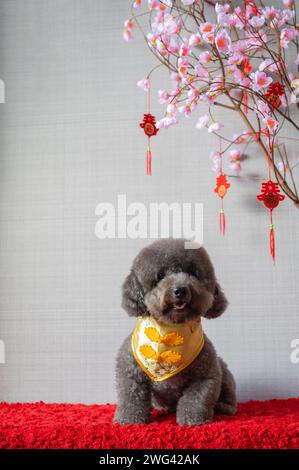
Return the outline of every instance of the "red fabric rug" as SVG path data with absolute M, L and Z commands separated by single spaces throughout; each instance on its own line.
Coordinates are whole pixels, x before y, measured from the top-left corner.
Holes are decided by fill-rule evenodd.
M 134 425 L 120 426 L 112 422 L 115 405 L 47 404 L 41 402 L 30 404 L 14 404 L 0 403 L 0 448 L 95 448 L 99 449 L 124 448 L 157 448 L 162 449 L 181 448 L 219 448 L 223 449 L 238 448 L 299 448 L 299 398 L 285 400 L 255 401 L 239 404 L 237 415 L 233 417 L 221 416 L 217 417 L 213 423 L 202 426 L 184 427 L 177 426 L 174 417 L 158 411 L 153 412 L 153 423 L 146 425 Z

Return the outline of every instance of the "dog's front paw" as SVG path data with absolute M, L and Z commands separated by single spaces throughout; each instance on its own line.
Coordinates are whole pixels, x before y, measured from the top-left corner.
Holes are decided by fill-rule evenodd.
M 114 422 L 122 425 L 133 424 L 145 424 L 150 422 L 151 421 L 151 417 L 149 413 L 144 413 L 139 410 L 135 412 L 131 409 L 129 413 L 127 410 L 122 410 L 118 408 L 117 409 L 114 416 Z
M 213 413 L 199 412 L 198 410 L 186 409 L 182 410 L 181 408 L 181 410 L 177 410 L 176 419 L 177 424 L 181 426 L 198 426 L 211 423 L 213 420 Z

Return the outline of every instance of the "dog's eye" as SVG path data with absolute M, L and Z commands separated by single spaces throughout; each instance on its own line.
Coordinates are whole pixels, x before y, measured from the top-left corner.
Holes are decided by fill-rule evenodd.
M 158 272 L 157 276 L 157 280 L 160 281 L 165 277 L 165 272 L 161 270 L 161 271 Z

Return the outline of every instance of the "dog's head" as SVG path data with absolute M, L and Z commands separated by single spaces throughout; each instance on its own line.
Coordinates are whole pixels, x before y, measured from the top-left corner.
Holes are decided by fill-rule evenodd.
M 123 296 L 122 305 L 129 315 L 133 316 L 152 315 L 158 321 L 166 323 L 181 323 L 201 317 L 214 318 L 222 314 L 226 308 L 228 303 L 220 286 L 215 277 L 214 269 L 207 253 L 203 247 L 195 249 L 185 249 L 183 239 L 162 239 L 155 242 L 141 250 L 133 262 L 132 268 L 123 285 Z

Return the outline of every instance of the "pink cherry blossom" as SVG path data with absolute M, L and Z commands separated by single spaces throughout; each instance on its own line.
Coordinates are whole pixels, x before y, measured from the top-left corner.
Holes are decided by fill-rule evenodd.
M 294 5 L 295 4 L 295 0 L 282 0 L 284 5 L 289 8 L 292 8 Z
M 168 40 L 167 43 L 167 48 L 169 51 L 170 52 L 174 54 L 177 54 L 179 50 L 178 41 L 176 37 L 171 36 Z
M 158 129 L 163 128 L 168 128 L 178 123 L 177 116 L 174 114 L 167 113 L 167 115 L 159 120 L 157 121 L 156 126 Z
M 224 28 L 222 31 L 218 32 L 215 38 L 215 44 L 219 52 L 226 53 L 230 50 L 231 45 L 231 41 L 230 37 L 228 33 Z
M 230 9 L 230 5 L 228 4 L 224 4 L 224 5 L 217 3 L 216 2 L 215 9 L 215 10 L 217 14 L 217 20 L 218 24 L 220 24 L 224 26 L 229 26 L 231 23 L 231 15 L 227 14 L 228 13 Z
M 190 47 L 188 45 L 184 44 L 182 44 L 179 50 L 179 54 L 182 58 L 183 57 L 188 55 L 190 51 Z
M 258 71 L 255 72 L 250 74 L 250 77 L 252 81 L 252 87 L 254 91 L 260 91 L 260 90 L 268 87 L 273 80 L 271 77 L 267 76 L 264 72 Z
M 199 118 L 197 122 L 195 127 L 198 129 L 203 129 L 201 128 L 207 127 L 207 125 L 210 120 L 209 116 L 208 115 L 204 115 L 200 117 Z
M 137 86 L 138 86 L 144 90 L 144 91 L 148 91 L 150 88 L 150 82 L 148 78 L 144 78 L 146 79 L 142 79 L 137 82 Z
M 207 79 L 209 78 L 209 74 L 207 70 L 200 64 L 198 64 L 194 67 L 196 75 L 200 78 Z
M 159 102 L 162 104 L 168 103 L 171 98 L 171 96 L 167 91 L 163 90 L 158 90 Z
M 244 75 L 241 69 L 234 65 L 231 65 L 227 67 L 227 73 L 233 76 L 233 79 L 238 83 L 242 82 L 241 81 L 244 77 Z
M 180 23 L 175 20 L 171 14 L 168 13 L 164 15 L 163 28 L 163 32 L 170 35 L 172 34 L 176 34 L 180 31 L 180 27 L 181 27 Z
M 123 36 L 126 41 L 128 41 L 132 38 L 133 34 L 133 32 L 134 24 L 132 20 L 126 20 L 124 23 L 124 27 Z
M 181 82 L 182 78 L 181 77 L 178 73 L 174 72 L 172 72 L 170 76 L 171 80 L 177 85 Z
M 204 51 L 199 54 L 199 61 L 202 63 L 206 64 L 210 62 L 212 60 L 212 56 L 210 52 L 208 51 Z
M 259 116 L 260 114 L 262 118 L 266 116 L 266 115 L 270 113 L 270 110 L 268 105 L 262 100 L 258 100 L 256 104 L 256 111 Z
M 281 16 L 279 21 L 278 22 L 278 26 L 279 28 L 283 26 L 284 24 L 289 23 L 290 23 L 292 19 L 293 19 L 295 15 L 295 11 L 294 10 L 286 9 L 281 12 Z
M 230 5 L 228 3 L 222 4 L 216 3 L 215 8 L 215 12 L 216 10 L 217 15 L 225 14 L 229 12 L 230 8 Z
M 168 55 L 168 51 L 164 41 L 161 41 L 159 38 L 156 42 L 156 48 L 159 53 L 161 56 L 165 56 Z
M 189 61 L 185 58 L 179 58 L 178 61 L 178 70 L 181 75 L 183 75 L 187 73 L 187 69 L 189 65 Z
M 229 156 L 230 168 L 238 174 L 239 174 L 242 168 L 241 166 L 241 162 L 243 158 L 243 157 L 240 150 L 232 149 Z
M 241 64 L 241 63 L 244 59 L 244 54 L 240 51 L 235 51 L 231 56 L 228 61 L 229 64 Z
M 230 20 L 230 25 L 235 27 L 240 30 L 244 29 L 243 13 L 240 7 L 238 7 L 240 6 L 236 7 L 234 11 L 231 15 Z
M 154 34 L 149 33 L 147 36 L 148 45 L 154 47 L 156 47 L 157 38 L 158 37 Z
M 150 11 L 154 10 L 158 10 L 163 11 L 167 10 L 167 8 L 171 6 L 171 1 L 169 0 L 163 0 L 163 2 L 160 2 L 160 0 L 148 0 L 148 4 L 149 8 Z
M 275 73 L 279 73 L 279 68 L 277 63 L 273 62 L 273 59 L 267 59 L 263 61 L 262 61 L 259 66 L 259 70 L 262 71 Z
M 204 23 L 200 24 L 200 29 L 201 33 L 209 33 L 214 32 L 215 28 L 215 25 L 209 22 Z
M 241 160 L 241 151 L 236 149 L 232 149 L 230 152 L 230 161 Z
M 215 26 L 214 24 L 207 22 L 206 23 L 202 23 L 200 26 L 200 32 L 201 30 L 203 40 L 208 43 L 212 44 L 214 40 L 215 36 L 214 34 Z
M 234 143 L 237 144 L 241 144 L 245 143 L 249 141 L 251 137 L 251 135 L 249 131 L 243 131 L 242 133 L 238 134 L 234 134 L 233 139 Z
M 213 123 L 209 125 L 208 130 L 209 133 L 217 132 L 219 130 L 224 127 L 223 125 L 218 122 L 213 122 Z
M 291 27 L 282 29 L 280 35 L 280 43 L 281 47 L 286 48 L 288 47 L 289 42 L 295 39 L 298 34 L 295 28 Z
M 179 111 L 180 113 L 184 113 L 185 117 L 190 117 L 190 115 L 192 111 L 192 105 L 187 103 L 186 104 L 180 107 L 179 106 Z
M 261 28 L 264 24 L 265 22 L 265 18 L 262 16 L 253 16 L 249 21 L 250 25 L 257 29 Z
M 142 0 L 135 0 L 133 4 L 133 7 L 137 9 L 138 8 L 142 5 L 141 4 Z
M 194 34 L 192 34 L 189 39 L 189 46 L 197 46 L 201 45 L 202 41 L 201 35 L 198 33 Z
M 265 17 L 266 18 L 271 21 L 276 20 L 278 20 L 280 16 L 280 13 L 278 9 L 277 9 L 273 6 L 266 6 L 262 11 L 262 12 Z
M 197 99 L 200 93 L 200 91 L 196 88 L 191 88 L 188 92 L 187 94 L 189 99 L 192 100 L 193 100 Z
M 270 132 L 274 132 L 277 128 L 278 127 L 278 123 L 272 116 L 268 115 L 267 114 L 263 120 L 263 121 L 266 125 Z

